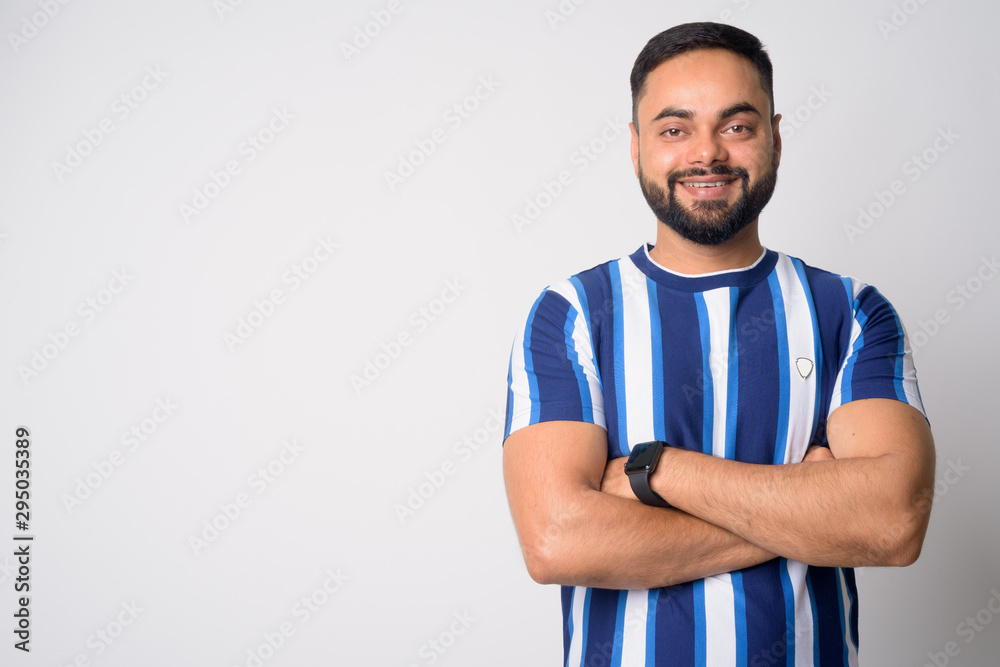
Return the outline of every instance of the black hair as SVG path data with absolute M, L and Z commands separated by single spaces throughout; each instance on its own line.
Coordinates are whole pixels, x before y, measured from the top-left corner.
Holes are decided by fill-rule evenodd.
M 637 111 L 638 103 L 643 94 L 648 74 L 666 60 L 685 52 L 701 49 L 719 48 L 728 50 L 744 57 L 753 64 L 759 75 L 762 86 L 769 100 L 772 119 L 774 115 L 773 72 L 771 61 L 760 40 L 753 35 L 741 29 L 725 24 L 710 22 L 698 22 L 678 25 L 664 31 L 649 40 L 636 59 L 630 77 L 633 122 L 638 132 Z

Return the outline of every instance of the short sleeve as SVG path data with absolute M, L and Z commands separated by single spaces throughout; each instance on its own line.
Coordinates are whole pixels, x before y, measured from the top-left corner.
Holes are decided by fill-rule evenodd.
M 838 374 L 830 406 L 830 412 L 841 405 L 854 400 L 873 398 L 886 398 L 898 400 L 913 406 L 926 416 L 919 392 L 911 348 L 900 319 L 889 301 L 873 287 L 848 278 L 842 278 L 851 303 L 852 321 L 849 347 Z
M 504 438 L 520 428 L 540 422 L 560 420 L 579 421 L 605 426 L 603 397 L 591 335 L 582 298 L 570 280 L 548 288 L 537 298 L 531 308 L 524 326 L 518 331 L 513 344 L 509 365 L 505 431 Z

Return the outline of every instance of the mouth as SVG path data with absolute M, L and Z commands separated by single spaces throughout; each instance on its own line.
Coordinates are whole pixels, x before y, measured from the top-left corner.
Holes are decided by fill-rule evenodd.
M 694 188 L 701 188 L 722 187 L 732 182 L 723 180 L 724 181 L 708 182 L 688 182 L 682 183 L 685 187 Z
M 703 177 L 680 181 L 677 182 L 683 186 L 684 190 L 696 197 L 710 197 L 725 196 L 729 194 L 733 184 L 738 182 L 739 178 L 714 176 L 712 177 Z

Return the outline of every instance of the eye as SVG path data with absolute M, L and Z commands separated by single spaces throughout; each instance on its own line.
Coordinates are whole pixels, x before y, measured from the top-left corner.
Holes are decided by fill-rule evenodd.
M 732 134 L 736 134 L 739 135 L 744 134 L 748 134 L 752 132 L 752 130 L 749 126 L 737 124 L 730 127 L 727 131 Z
M 660 134 L 671 138 L 676 138 L 680 136 L 683 131 L 678 128 L 667 128 Z

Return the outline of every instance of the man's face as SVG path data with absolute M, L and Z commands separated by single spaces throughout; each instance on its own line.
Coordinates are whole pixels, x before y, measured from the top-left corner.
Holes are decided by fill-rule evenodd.
M 643 194 L 657 218 L 687 240 L 702 245 L 716 245 L 727 242 L 756 219 L 773 194 L 780 155 L 779 116 L 770 121 L 770 105 L 756 69 L 747 59 L 723 49 L 704 49 L 684 53 L 662 63 L 648 75 L 637 109 L 637 126 L 632 125 L 632 157 Z

